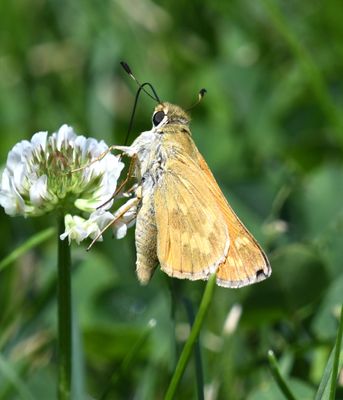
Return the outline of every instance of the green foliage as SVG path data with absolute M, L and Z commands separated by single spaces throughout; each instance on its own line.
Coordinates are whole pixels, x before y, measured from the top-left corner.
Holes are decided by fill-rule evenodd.
M 253 2 L 246 0 L 180 1 L 76 1 L 72 2 L 5 0 L 0 4 L 0 111 L 1 163 L 5 162 L 8 151 L 17 142 L 40 130 L 54 131 L 63 123 L 71 124 L 78 132 L 121 145 L 127 130 L 136 87 L 118 65 L 121 60 L 128 61 L 140 81 L 151 81 L 161 98 L 186 107 L 193 103 L 200 88 L 204 87 L 209 91 L 203 102 L 192 111 L 192 133 L 195 141 L 211 167 L 225 194 L 239 215 L 270 255 L 274 274 L 266 282 L 238 290 L 216 288 L 200 337 L 206 392 L 211 392 L 214 399 L 285 399 L 274 380 L 268 365 L 268 350 L 274 350 L 281 374 L 297 399 L 312 399 L 319 387 L 330 387 L 333 358 L 328 361 L 337 336 L 338 322 L 337 307 L 342 303 L 343 283 L 342 261 L 343 205 L 343 125 L 342 121 L 343 27 L 340 0 L 303 2 L 272 0 Z M 116 241 L 107 234 L 105 241 L 86 252 L 84 246 L 72 248 L 74 318 L 80 330 L 75 332 L 74 370 L 76 399 L 92 398 L 121 399 L 159 399 L 165 395 L 189 328 L 186 312 L 178 301 L 172 314 L 168 278 L 158 270 L 147 288 L 139 286 L 135 274 L 134 240 L 132 231 L 124 240 Z M 56 241 L 45 236 L 37 248 L 26 242 L 56 223 L 47 217 L 34 219 L 10 218 L 1 212 L 1 260 L 24 243 L 26 251 L 0 266 L 0 400 L 40 398 L 53 399 L 56 394 Z M 140 132 L 149 128 L 154 102 L 142 95 L 130 140 Z M 189 362 L 177 391 L 177 399 L 195 398 L 197 391 L 194 363 Z M 178 296 L 188 298 L 196 308 L 204 290 L 204 282 L 178 282 Z M 242 306 L 242 316 L 233 332 L 228 330 L 225 321 L 234 304 Z M 336 399 L 343 399 L 341 382 L 336 389 Z M 153 329 L 149 324 L 152 319 L 157 323 Z

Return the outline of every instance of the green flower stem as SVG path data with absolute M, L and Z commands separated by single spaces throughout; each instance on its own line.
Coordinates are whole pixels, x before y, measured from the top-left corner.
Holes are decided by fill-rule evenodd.
M 337 379 L 339 366 L 340 355 L 342 342 L 343 330 L 343 304 L 341 307 L 340 319 L 338 331 L 336 341 L 334 352 L 334 357 L 332 371 L 330 390 L 330 394 L 329 399 L 331 400 L 335 400 L 337 383 Z
M 71 399 L 71 382 L 72 360 L 72 334 L 71 301 L 71 263 L 70 248 L 67 240 L 62 241 L 59 236 L 65 231 L 64 220 L 64 216 L 60 216 L 58 223 L 58 234 L 57 238 L 58 242 L 58 364 L 58 400 L 67 400 Z
M 212 299 L 214 291 L 216 280 L 216 275 L 214 274 L 209 280 L 206 286 L 201 303 L 189 336 L 181 353 L 179 360 L 177 364 L 172 378 L 168 388 L 165 396 L 165 400 L 171 400 L 175 397 L 176 390 L 181 379 L 190 357 L 194 346 L 198 336 L 205 317 Z
M 282 376 L 280 372 L 278 364 L 273 351 L 269 349 L 268 354 L 268 359 L 270 366 L 272 374 L 279 388 L 284 395 L 288 400 L 296 400 L 296 398 L 291 391 L 288 385 Z

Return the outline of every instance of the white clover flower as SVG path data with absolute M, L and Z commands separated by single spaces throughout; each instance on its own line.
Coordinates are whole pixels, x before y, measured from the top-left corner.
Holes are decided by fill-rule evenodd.
M 77 135 L 71 127 L 63 125 L 58 131 L 49 136 L 47 132 L 37 132 L 30 141 L 25 140 L 15 145 L 8 155 L 7 163 L 2 175 L 0 187 L 0 204 L 10 216 L 21 215 L 25 217 L 42 215 L 48 212 L 59 210 L 65 214 L 65 232 L 60 239 L 74 240 L 78 243 L 88 237 L 95 239 L 109 222 L 114 219 L 114 215 L 107 211 L 113 204 L 112 196 L 115 191 L 120 174 L 124 166 L 117 156 L 109 153 L 92 163 L 109 149 L 105 142 Z M 135 218 L 133 211 L 129 210 L 128 215 L 124 214 L 114 225 L 117 237 L 125 236 L 127 228 L 127 222 L 131 226 Z M 87 218 L 83 218 L 85 213 L 91 214 Z
M 91 213 L 88 219 L 77 216 L 66 215 L 65 220 L 65 232 L 60 237 L 62 241 L 67 237 L 70 244 L 73 239 L 79 244 L 82 241 L 87 238 L 95 239 L 99 241 L 103 241 L 102 232 L 106 227 L 111 227 L 116 238 L 121 239 L 126 236 L 127 230 L 135 224 L 137 211 L 136 198 L 130 199 L 117 210 L 114 214 L 101 208 Z
M 5 212 L 12 216 L 16 215 L 31 216 L 41 215 L 58 207 L 71 209 L 75 207 L 81 210 L 91 212 L 109 199 L 115 190 L 117 182 L 124 165 L 118 158 L 110 153 L 106 154 L 102 159 L 92 164 L 89 163 L 109 148 L 104 142 L 82 136 L 77 136 L 71 127 L 63 125 L 58 131 L 50 136 L 45 132 L 39 132 L 34 135 L 30 142 L 25 140 L 15 145 L 8 155 L 7 164 L 2 176 L 0 192 L 0 204 L 5 208 Z M 87 165 L 88 167 L 75 172 L 70 172 Z M 107 208 L 112 205 L 109 201 Z
M 79 244 L 83 240 L 89 237 L 94 240 L 100 234 L 102 229 L 112 220 L 113 220 L 113 216 L 110 212 L 101 210 L 102 212 L 102 219 L 93 217 L 92 216 L 87 220 L 79 216 L 73 216 L 68 213 L 65 217 L 65 231 L 60 237 L 61 241 L 68 237 L 69 245 L 73 239 Z M 100 236 L 98 240 L 102 241 L 102 236 Z

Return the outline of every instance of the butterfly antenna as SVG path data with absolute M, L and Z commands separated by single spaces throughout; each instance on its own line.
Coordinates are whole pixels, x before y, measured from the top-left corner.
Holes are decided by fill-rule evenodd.
M 143 90 L 146 94 L 147 93 L 144 88 L 144 86 L 148 86 L 151 85 L 147 82 L 139 86 L 139 89 L 138 89 L 136 94 L 134 103 L 131 115 L 128 129 L 125 140 L 124 145 L 125 146 L 126 146 L 132 129 L 135 113 L 136 111 L 139 98 L 140 95 Z
M 142 90 L 151 98 L 159 103 L 161 103 L 161 102 L 154 88 L 149 82 L 145 82 L 144 84 L 140 84 L 140 83 L 137 79 L 133 74 L 131 69 L 127 63 L 123 61 L 120 62 L 120 63 L 122 67 L 125 71 L 137 84 L 140 88 Z M 144 89 L 144 86 L 149 86 L 154 96 L 151 95 L 148 91 Z
M 187 109 L 186 111 L 188 111 L 192 109 L 200 103 L 207 92 L 208 91 L 204 88 L 203 88 L 199 91 L 198 96 L 198 98 L 196 102 Z
M 139 87 L 136 94 L 133 109 L 132 111 L 128 129 L 124 144 L 126 146 L 132 129 L 134 118 L 140 94 L 142 91 L 155 101 L 159 103 L 160 105 L 161 101 L 154 88 L 149 82 L 144 82 L 146 83 L 141 84 L 134 75 L 131 69 L 127 63 L 123 61 L 120 62 L 120 63 L 122 67 L 125 71 L 136 83 Z M 145 88 L 147 85 L 151 90 L 153 94 L 149 93 Z

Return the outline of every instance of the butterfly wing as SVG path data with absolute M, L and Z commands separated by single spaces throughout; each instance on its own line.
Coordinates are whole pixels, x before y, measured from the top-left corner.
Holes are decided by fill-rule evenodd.
M 234 212 L 226 200 L 209 168 L 190 137 L 173 133 L 173 140 L 179 145 L 171 146 L 172 150 L 168 152 L 163 174 L 155 191 L 155 210 L 157 230 L 157 254 L 161 265 L 161 269 L 171 276 L 190 279 L 208 279 L 209 275 L 216 272 L 218 285 L 235 288 L 251 284 L 266 279 L 271 273 L 269 261 L 261 248 Z
M 265 254 L 257 242 L 240 220 L 230 206 L 221 191 L 207 164 L 199 152 L 197 158 L 199 167 L 206 178 L 207 183 L 212 193 L 215 197 L 227 224 L 230 238 L 230 246 L 228 254 L 224 262 L 219 267 L 217 271 L 217 284 L 221 286 L 235 288 L 241 287 L 261 281 L 267 278 L 271 275 L 271 269 L 270 264 Z
M 185 278 L 193 280 L 206 279 L 217 270 L 219 265 L 225 261 L 229 247 L 229 236 L 224 217 L 214 195 L 208 186 L 202 172 L 193 160 L 189 156 L 178 153 L 169 156 L 154 195 L 156 224 L 157 228 L 157 254 L 162 270 L 172 277 Z

